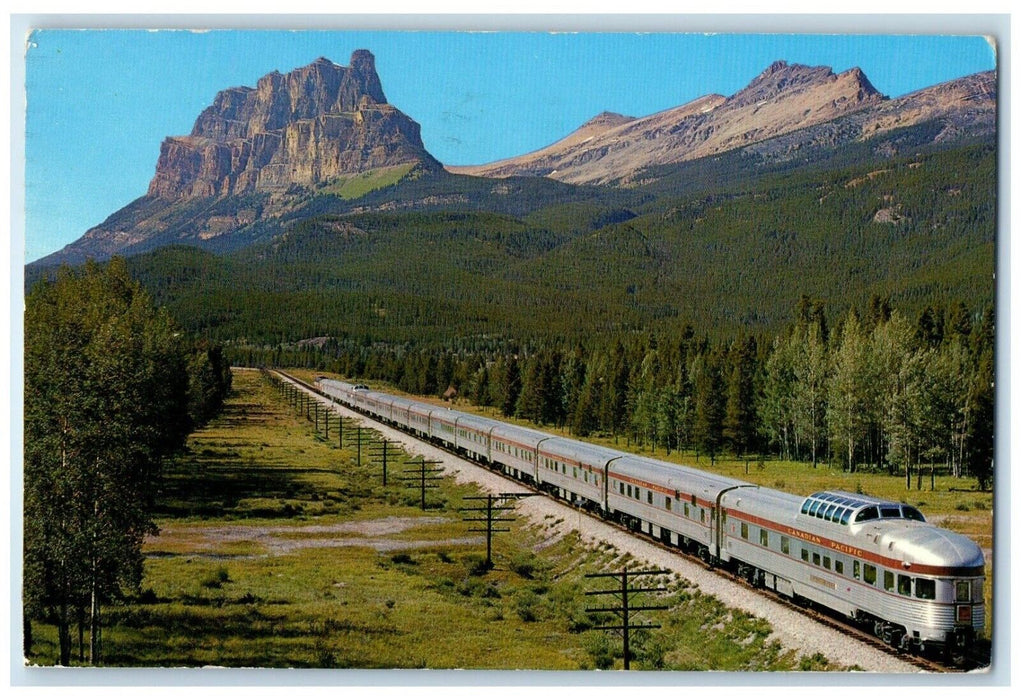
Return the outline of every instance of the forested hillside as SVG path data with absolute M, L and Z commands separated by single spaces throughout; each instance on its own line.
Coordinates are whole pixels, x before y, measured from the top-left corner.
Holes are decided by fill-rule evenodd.
M 302 220 L 268 242 L 221 256 L 190 249 L 168 248 L 130 259 L 131 270 L 182 323 L 219 340 L 269 346 L 319 337 L 354 338 L 383 342 L 443 343 L 450 347 L 493 339 L 574 341 L 636 328 L 671 334 L 686 321 L 710 337 L 778 331 L 790 321 L 798 299 L 804 295 L 823 301 L 832 313 L 841 313 L 877 294 L 911 317 L 930 304 L 960 301 L 974 309 L 992 303 L 995 236 L 995 150 L 990 146 L 974 146 L 945 152 L 891 159 L 879 165 L 845 167 L 825 172 L 774 174 L 741 183 L 725 183 L 709 194 L 652 199 L 631 192 L 633 209 L 618 202 L 579 201 L 548 205 L 524 214 L 456 211 L 325 214 Z

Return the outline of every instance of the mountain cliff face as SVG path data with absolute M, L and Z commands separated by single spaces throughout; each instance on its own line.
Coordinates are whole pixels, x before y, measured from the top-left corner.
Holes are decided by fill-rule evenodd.
M 341 67 L 324 58 L 286 74 L 273 72 L 260 79 L 255 88 L 238 87 L 219 92 L 212 105 L 202 112 L 189 136 L 169 137 L 162 144 L 155 175 L 150 184 L 147 195 L 167 199 L 220 196 L 279 191 L 294 185 L 316 185 L 343 175 L 356 174 L 371 169 L 418 163 L 434 169 L 440 165 L 424 150 L 418 124 L 386 102 L 370 51 L 360 50 L 353 53 L 349 67 Z
M 954 124 L 979 122 L 994 129 L 995 81 L 993 72 L 939 86 L 893 101 L 879 94 L 859 67 L 835 74 L 830 68 L 775 62 L 743 89 L 732 96 L 708 95 L 681 106 L 647 116 L 609 122 L 600 119 L 603 129 L 593 130 L 591 121 L 572 135 L 536 152 L 483 165 L 446 167 L 451 171 L 498 178 L 528 174 L 576 184 L 630 183 L 642 168 L 686 161 L 781 140 L 796 150 L 799 137 L 816 138 L 821 131 L 833 135 L 832 123 L 854 124 L 854 129 L 842 129 L 831 145 L 870 138 L 884 132 L 941 117 L 947 122 L 946 139 L 962 131 Z
M 76 265 L 89 257 L 103 259 L 119 253 L 130 254 L 174 243 L 204 245 L 208 240 L 242 234 L 254 221 L 288 212 L 303 197 L 324 191 L 345 196 L 344 184 L 356 181 L 356 193 L 391 184 L 404 177 L 442 171 L 442 165 L 424 149 L 418 124 L 386 101 L 371 52 L 364 50 L 355 51 L 347 68 L 323 58 L 285 74 L 274 71 L 260 79 L 256 86 L 224 89 L 198 117 L 190 135 L 166 137 L 161 147 L 156 169 L 146 194 L 118 211 L 65 248 L 33 264 L 43 267 L 64 262 Z

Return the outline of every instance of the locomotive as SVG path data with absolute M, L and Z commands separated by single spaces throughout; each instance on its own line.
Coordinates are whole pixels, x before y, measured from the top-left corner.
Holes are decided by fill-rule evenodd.
M 825 607 L 866 628 L 892 646 L 905 650 L 943 655 L 958 664 L 984 626 L 984 556 L 977 544 L 963 535 L 929 524 L 917 509 L 907 504 L 839 491 L 822 491 L 803 497 L 732 478 L 372 390 L 367 387 L 319 377 L 316 384 L 323 395 L 409 433 L 431 441 L 540 490 L 702 558 L 707 564 L 728 568 L 752 584 L 798 602 Z

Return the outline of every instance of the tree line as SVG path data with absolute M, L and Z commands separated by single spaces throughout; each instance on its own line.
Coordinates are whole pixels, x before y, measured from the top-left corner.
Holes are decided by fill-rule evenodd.
M 187 337 L 166 312 L 153 306 L 147 293 L 129 276 L 124 260 L 115 259 L 103 267 L 90 263 L 80 270 L 61 269 L 53 280 L 40 280 L 26 296 L 24 374 L 24 552 L 23 609 L 25 654 L 31 650 L 33 619 L 57 626 L 60 665 L 70 665 L 73 650 L 72 631 L 77 625 L 79 661 L 84 661 L 85 628 L 89 630 L 89 662 L 101 662 L 102 607 L 138 588 L 142 577 L 142 538 L 157 531 L 149 513 L 158 491 L 162 460 L 183 446 L 186 434 L 218 413 L 231 386 L 230 367 L 220 347 Z
M 547 340 L 524 345 L 494 340 L 489 347 L 452 349 L 330 339 L 318 345 L 231 350 L 250 364 L 315 367 L 348 376 L 382 380 L 412 394 L 452 396 L 539 424 L 567 428 L 576 436 L 605 435 L 668 450 L 687 450 L 713 461 L 725 452 L 746 459 L 771 454 L 783 459 L 833 463 L 848 471 L 869 470 L 920 477 L 922 469 L 973 476 L 984 489 L 991 483 L 993 466 L 994 320 L 991 307 L 973 312 L 960 302 L 925 307 L 913 321 L 891 307 L 889 301 L 875 296 L 861 309 L 852 308 L 832 325 L 822 304 L 803 296 L 789 326 L 773 338 L 745 334 L 714 342 L 687 323 L 676 334 L 629 333 L 590 347 Z

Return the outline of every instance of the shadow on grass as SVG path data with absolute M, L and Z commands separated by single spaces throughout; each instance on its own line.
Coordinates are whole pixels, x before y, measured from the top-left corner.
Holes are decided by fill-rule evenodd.
M 177 461 L 166 470 L 163 478 L 161 492 L 154 509 L 155 517 L 217 516 L 231 513 L 242 501 L 254 499 L 284 500 L 289 499 L 312 500 L 315 489 L 302 478 L 316 472 L 337 473 L 336 469 L 323 468 L 289 467 L 281 460 L 262 461 L 256 464 L 244 463 L 239 459 L 219 459 L 203 457 L 187 457 Z M 279 516 L 291 516 L 292 512 L 278 511 Z M 275 511 L 271 510 L 259 516 L 272 516 Z
M 201 666 L 209 663 L 208 657 L 215 656 L 215 665 L 229 667 L 327 667 L 336 665 L 349 666 L 352 662 L 337 658 L 323 659 L 315 651 L 325 643 L 334 645 L 339 637 L 365 639 L 400 635 L 400 630 L 386 620 L 360 621 L 330 617 L 320 618 L 296 617 L 284 601 L 267 601 L 247 593 L 243 596 L 214 599 L 187 597 L 150 604 L 134 604 L 112 613 L 109 621 L 116 624 L 122 639 L 109 642 L 104 650 L 104 664 L 112 666 Z M 216 620 L 216 626 L 209 625 L 212 618 Z

